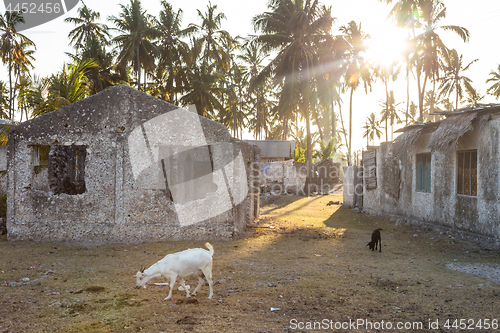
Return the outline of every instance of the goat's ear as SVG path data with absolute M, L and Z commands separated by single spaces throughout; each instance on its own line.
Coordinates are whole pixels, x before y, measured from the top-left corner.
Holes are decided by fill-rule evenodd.
M 141 266 L 140 271 L 142 273 L 144 273 L 145 268 L 142 264 Z

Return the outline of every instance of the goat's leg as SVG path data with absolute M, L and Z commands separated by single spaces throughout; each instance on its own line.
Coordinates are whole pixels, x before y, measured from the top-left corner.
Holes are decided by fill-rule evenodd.
M 382 245 L 381 244 L 381 238 L 379 238 L 379 252 L 381 252 Z
M 213 295 L 213 290 L 212 271 L 212 263 L 210 262 L 202 271 L 209 285 L 210 291 L 208 299 L 211 299 Z
M 204 281 L 204 279 L 200 276 L 198 276 L 198 284 L 194 291 L 193 291 L 192 295 L 195 295 L 197 292 L 201 287 Z
M 182 277 L 179 282 L 186 292 L 187 295 L 186 296 L 188 299 L 190 296 L 190 294 L 188 289 L 185 284 L 185 281 Z
M 169 300 L 171 298 L 174 285 L 176 281 L 177 276 L 171 276 L 170 283 L 170 288 L 169 295 L 163 300 Z
M 213 282 L 211 278 L 209 280 L 207 277 L 207 283 L 208 281 L 210 291 L 208 299 L 211 299 L 213 295 Z

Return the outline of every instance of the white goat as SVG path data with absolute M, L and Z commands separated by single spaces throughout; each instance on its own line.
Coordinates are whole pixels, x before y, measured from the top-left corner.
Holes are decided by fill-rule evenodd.
M 211 299 L 213 294 L 212 269 L 212 258 L 214 251 L 212 245 L 207 242 L 205 245 L 210 251 L 200 248 L 190 249 L 180 252 L 169 254 L 146 270 L 141 265 L 141 270 L 136 275 L 136 288 L 140 288 L 146 284 L 150 279 L 162 276 L 166 278 L 170 278 L 170 290 L 168 295 L 165 300 L 171 299 L 172 291 L 177 278 L 180 277 L 179 282 L 187 293 L 188 299 L 191 295 L 185 285 L 185 278 L 192 276 L 198 277 L 198 284 L 192 294 L 194 296 L 203 283 L 203 274 L 206 279 L 210 288 L 210 293 L 208 299 Z

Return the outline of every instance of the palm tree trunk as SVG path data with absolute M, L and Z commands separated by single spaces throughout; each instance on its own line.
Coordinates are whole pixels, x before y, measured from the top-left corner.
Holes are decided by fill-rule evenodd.
M 336 139 L 336 118 L 334 110 L 334 103 L 332 99 L 331 109 L 332 107 L 332 140 L 334 140 L 334 148 L 336 145 L 335 141 Z
M 388 119 L 389 115 L 388 100 L 389 97 L 388 92 L 388 88 L 387 79 L 385 79 L 384 82 L 385 86 L 386 100 L 385 107 L 386 105 L 385 116 L 385 126 L 386 142 L 388 142 Z
M 306 183 L 307 185 L 311 184 L 312 174 L 312 139 L 311 135 L 309 111 L 307 110 L 307 106 L 304 107 L 306 107 L 305 111 L 306 123 L 306 135 L 307 143 L 306 160 L 307 174 Z M 310 195 L 309 186 L 306 190 L 307 196 L 309 196 Z
M 352 145 L 351 147 L 352 133 L 352 105 L 353 97 L 354 87 L 351 86 L 350 99 L 350 103 L 349 122 L 349 133 L 348 152 L 348 165 L 351 166 L 351 153 Z
M 140 75 L 141 77 L 140 64 L 139 46 L 139 43 L 137 43 L 136 46 L 136 54 L 137 72 L 137 78 L 138 90 L 141 90 Z
M 9 120 L 13 120 L 13 98 L 12 79 L 12 61 L 11 42 L 9 38 L 8 42 L 9 44 L 9 51 L 8 49 L 9 59 L 9 91 Z
M 406 72 L 407 90 L 407 101 L 406 105 L 407 105 L 406 109 L 405 120 L 405 126 L 409 125 L 408 124 L 409 106 L 409 65 L 407 62 Z
M 235 102 L 237 101 L 233 101 L 232 105 L 233 113 L 233 134 L 237 139 L 237 129 L 236 112 L 236 107 Z
M 344 138 L 346 143 L 347 143 L 347 136 L 344 124 L 343 119 L 341 108 L 341 106 L 339 103 L 339 112 L 342 128 L 342 130 L 344 134 Z
M 325 142 L 322 129 L 321 130 L 321 126 L 319 122 L 318 116 L 316 112 L 314 112 L 314 117 L 316 121 L 318 129 L 319 135 L 320 135 L 320 139 Z

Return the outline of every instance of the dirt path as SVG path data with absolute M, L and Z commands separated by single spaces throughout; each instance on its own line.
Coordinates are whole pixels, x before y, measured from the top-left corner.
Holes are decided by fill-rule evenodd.
M 476 326 L 479 319 L 499 320 L 500 298 L 500 285 L 493 281 L 447 268 L 474 265 L 492 271 L 500 261 L 499 252 L 470 242 L 460 241 L 448 236 L 392 223 L 354 212 L 336 205 L 326 206 L 329 201 L 341 201 L 341 195 L 329 195 L 308 198 L 284 197 L 263 208 L 263 214 L 242 239 L 224 242 L 211 242 L 215 249 L 213 273 L 215 281 L 213 299 L 208 301 L 208 286 L 203 286 L 196 298 L 187 301 L 183 291 L 175 290 L 171 300 L 164 301 L 169 287 L 150 284 L 147 289 L 133 290 L 134 276 L 141 264 L 149 266 L 167 254 L 191 247 L 203 247 L 204 242 L 167 242 L 131 245 L 111 245 L 90 247 L 47 243 L 9 242 L 3 236 L 0 243 L 0 332 L 301 332 L 324 331 L 326 323 L 331 331 L 355 331 L 344 323 L 364 323 L 356 331 L 376 331 L 365 325 L 408 323 L 414 327 L 403 331 L 444 332 L 447 321 L 450 327 L 455 319 L 471 319 Z M 382 252 L 372 252 L 365 246 L 374 228 L 382 228 Z M 378 327 L 381 332 L 392 331 Z M 193 287 L 196 281 L 187 281 Z M 152 282 L 166 282 L 160 279 Z

